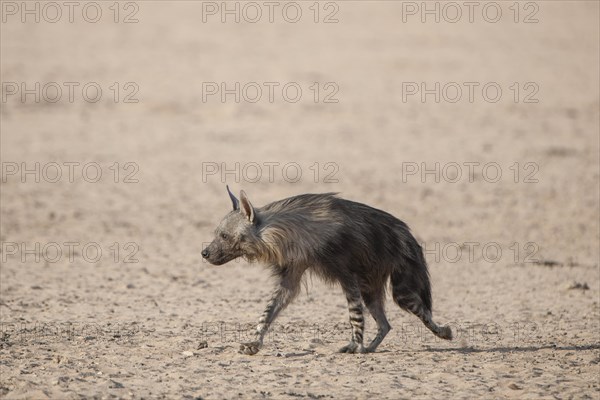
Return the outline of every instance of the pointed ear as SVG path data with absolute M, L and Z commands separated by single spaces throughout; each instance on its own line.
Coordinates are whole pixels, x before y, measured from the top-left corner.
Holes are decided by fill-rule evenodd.
M 229 195 L 233 205 L 233 210 L 239 210 L 239 202 L 238 200 L 229 189 L 228 185 L 226 185 L 227 191 Z
M 254 223 L 256 214 L 254 208 L 250 202 L 245 192 L 242 190 L 240 193 L 241 206 L 240 210 L 244 216 L 248 219 L 249 222 Z

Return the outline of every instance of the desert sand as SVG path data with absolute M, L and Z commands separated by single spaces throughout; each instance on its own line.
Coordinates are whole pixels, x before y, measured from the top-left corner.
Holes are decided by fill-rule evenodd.
M 221 2 L 157 1 L 78 3 L 72 8 L 29 1 L 30 14 L 17 2 L 2 1 L 1 50 L 1 138 L 0 397 L 8 399 L 143 398 L 331 398 L 335 399 L 462 398 L 596 398 L 600 397 L 599 146 L 599 4 L 593 1 L 482 2 L 471 10 L 461 3 L 427 2 L 428 14 L 420 2 L 360 1 L 274 3 L 227 3 L 228 15 Z M 276 322 L 261 352 L 254 356 L 238 355 L 239 342 L 248 340 L 274 285 L 265 267 L 239 260 L 217 267 L 204 263 L 199 253 L 230 206 L 224 184 L 236 191 L 245 190 L 255 206 L 304 192 L 329 192 L 385 210 L 405 221 L 425 247 L 433 284 L 434 319 L 455 329 L 455 341 L 440 341 L 388 298 L 387 313 L 393 329 L 375 354 L 353 355 L 335 353 L 350 337 L 346 300 L 339 289 L 308 278 L 302 293 Z M 375 323 L 367 316 L 366 340 L 375 334 Z

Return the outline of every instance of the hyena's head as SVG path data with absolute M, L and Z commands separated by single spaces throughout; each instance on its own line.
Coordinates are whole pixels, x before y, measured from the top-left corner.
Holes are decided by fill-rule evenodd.
M 215 230 L 215 238 L 201 253 L 203 258 L 214 265 L 221 265 L 226 263 L 239 257 L 244 257 L 250 260 L 256 259 L 258 250 L 256 245 L 260 242 L 257 230 L 257 224 L 258 218 L 254 208 L 243 190 L 240 192 L 240 201 L 233 195 L 227 185 L 227 190 L 233 205 L 233 210 L 226 215 Z

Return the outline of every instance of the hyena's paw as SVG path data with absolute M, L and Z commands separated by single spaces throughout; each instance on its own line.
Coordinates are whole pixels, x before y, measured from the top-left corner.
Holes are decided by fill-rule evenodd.
M 365 348 L 364 349 L 364 353 L 372 353 L 376 351 L 377 346 L 374 346 L 370 345 Z
M 359 344 L 353 341 L 352 340 L 349 344 L 339 349 L 339 353 L 349 353 L 353 354 L 358 353 L 365 353 L 366 351 L 362 344 Z
M 254 342 L 242 343 L 240 346 L 239 353 L 249 355 L 253 355 L 257 353 L 263 345 L 260 342 L 256 341 Z

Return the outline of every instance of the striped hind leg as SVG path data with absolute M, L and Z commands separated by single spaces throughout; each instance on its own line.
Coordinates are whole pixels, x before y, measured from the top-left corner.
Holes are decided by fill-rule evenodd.
M 365 352 L 374 352 L 379 345 L 391 329 L 391 327 L 386 317 L 384 309 L 384 305 L 382 296 L 374 296 L 364 293 L 363 292 L 363 297 L 366 306 L 377 324 L 378 330 L 376 336 L 366 348 Z
M 352 328 L 352 336 L 350 342 L 338 351 L 342 353 L 364 353 L 365 349 L 363 346 L 364 322 L 362 299 L 359 289 L 355 286 L 351 286 L 347 288 L 343 288 L 345 293 L 348 304 L 350 317 L 349 317 Z

